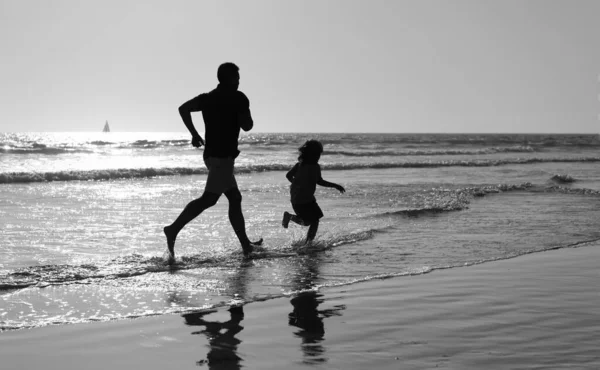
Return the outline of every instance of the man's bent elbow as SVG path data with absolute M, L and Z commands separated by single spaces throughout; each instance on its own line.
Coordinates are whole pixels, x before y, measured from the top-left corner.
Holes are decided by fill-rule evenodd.
M 245 131 L 250 131 L 253 127 L 253 121 L 251 115 L 248 113 L 238 114 L 238 121 L 240 125 L 241 128 Z
M 189 109 L 187 109 L 186 104 L 187 103 L 182 104 L 178 109 L 178 110 L 181 116 L 182 115 L 188 113 L 189 113 Z

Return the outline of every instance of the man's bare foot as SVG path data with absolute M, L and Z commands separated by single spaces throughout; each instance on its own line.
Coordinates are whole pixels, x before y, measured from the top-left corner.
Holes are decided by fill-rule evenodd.
M 248 256 L 253 252 L 254 248 L 252 245 L 253 244 L 247 244 L 249 245 L 242 246 L 243 250 L 243 253 L 246 258 Z
M 169 226 L 165 226 L 163 230 L 167 240 L 168 252 L 169 252 L 168 263 L 170 265 L 175 263 L 175 259 L 174 248 L 176 238 L 176 234 L 174 234 Z
M 250 241 L 248 241 L 248 244 L 244 245 L 242 245 L 243 251 L 244 256 L 249 256 L 253 251 L 255 246 L 259 246 L 263 243 L 263 239 L 261 237 L 260 239 L 254 242 Z

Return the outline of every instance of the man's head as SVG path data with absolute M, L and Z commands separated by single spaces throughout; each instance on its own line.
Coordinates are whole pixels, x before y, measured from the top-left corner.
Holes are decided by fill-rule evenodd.
M 238 88 L 240 79 L 238 66 L 231 62 L 227 62 L 220 65 L 218 69 L 217 76 L 220 84 L 232 87 Z

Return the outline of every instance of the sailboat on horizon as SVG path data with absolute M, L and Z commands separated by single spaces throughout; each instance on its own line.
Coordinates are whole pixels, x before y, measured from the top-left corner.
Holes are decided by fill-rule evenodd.
M 110 128 L 107 120 L 104 126 L 103 131 L 104 132 L 110 132 Z

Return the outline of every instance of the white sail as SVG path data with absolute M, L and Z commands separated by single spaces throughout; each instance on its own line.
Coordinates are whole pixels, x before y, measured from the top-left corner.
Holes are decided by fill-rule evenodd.
M 110 132 L 110 130 L 107 120 L 104 126 L 103 131 L 104 132 Z

